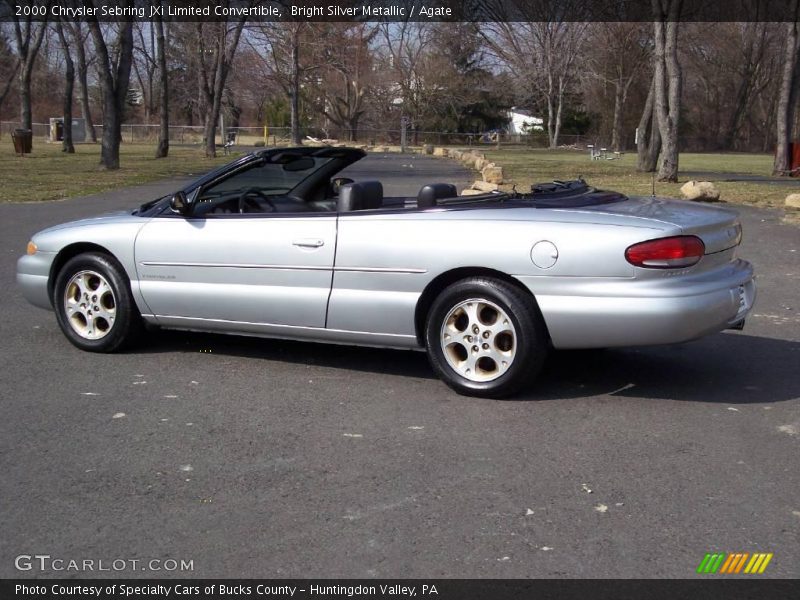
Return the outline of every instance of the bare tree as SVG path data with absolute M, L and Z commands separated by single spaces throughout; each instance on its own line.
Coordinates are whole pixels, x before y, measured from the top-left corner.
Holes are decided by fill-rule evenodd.
M 642 68 L 651 57 L 650 44 L 642 29 L 642 24 L 633 22 L 602 22 L 590 25 L 589 34 L 595 42 L 585 62 L 588 69 L 592 76 L 613 89 L 613 112 L 611 122 L 611 146 L 614 151 L 624 151 L 624 140 L 623 121 L 626 104 L 631 86 L 641 73 Z
M 146 23 L 136 21 L 134 25 L 134 58 L 132 66 L 137 82 L 142 93 L 144 110 L 144 119 L 146 123 L 150 123 L 151 116 L 155 110 L 155 96 L 156 74 L 158 67 L 156 44 L 156 32 L 152 22 Z
M 264 61 L 267 77 L 274 81 L 284 92 L 289 100 L 290 112 L 291 141 L 294 146 L 302 144 L 300 121 L 300 104 L 302 85 L 318 67 L 315 54 L 315 33 L 317 29 L 314 23 L 301 22 L 263 23 L 254 33 L 258 36 L 262 51 L 258 53 Z
M 655 42 L 654 69 L 654 86 L 655 110 L 662 143 L 661 160 L 658 175 L 659 181 L 677 182 L 679 149 L 678 144 L 678 130 L 680 122 L 682 82 L 682 73 L 677 52 L 677 42 L 680 16 L 682 7 L 682 0 L 652 0 L 654 19 L 654 38 Z
M 121 126 L 129 85 L 133 48 L 132 21 L 117 23 L 117 37 L 114 44 L 116 51 L 114 55 L 110 55 L 101 26 L 95 17 L 88 19 L 88 25 L 91 32 L 98 61 L 98 70 L 104 93 L 103 129 L 100 164 L 110 170 L 119 169 L 119 154 L 121 138 Z M 130 0 L 125 5 L 130 6 Z M 111 34 L 109 28 L 106 34 Z
M 56 21 L 56 30 L 61 45 L 65 63 L 65 79 L 63 109 L 63 126 L 62 151 L 72 154 L 75 152 L 73 142 L 72 119 L 73 94 L 75 78 L 75 72 L 74 65 L 69 45 L 66 38 L 61 20 Z
M 384 74 L 386 78 L 386 100 L 393 106 L 400 109 L 404 116 L 411 119 L 412 125 L 422 121 L 429 105 L 426 101 L 429 91 L 430 83 L 426 75 L 426 64 L 435 30 L 426 24 L 405 21 L 398 23 L 383 23 L 380 27 L 381 32 Z
M 777 106 L 776 132 L 777 138 L 775 158 L 773 168 L 773 174 L 780 175 L 787 175 L 790 167 L 789 160 L 789 147 L 796 109 L 798 92 L 798 53 L 800 53 L 800 35 L 798 35 L 798 21 L 800 0 L 793 0 L 793 19 L 784 24 L 785 32 L 784 60 Z
M 14 28 L 19 64 L 17 72 L 19 85 L 20 109 L 20 120 L 22 129 L 32 129 L 31 90 L 31 77 L 39 50 L 47 27 L 45 22 L 33 24 L 31 16 L 22 20 L 14 16 Z
M 80 21 L 71 22 L 67 21 L 62 23 L 70 33 L 76 53 L 77 63 L 77 71 L 78 93 L 81 110 L 81 115 L 85 122 L 86 134 L 93 144 L 97 142 L 96 132 L 91 112 L 91 108 L 89 98 L 88 75 L 89 66 L 95 61 L 87 60 L 86 49 L 88 30 L 84 30 Z
M 377 32 L 376 27 L 365 23 L 334 23 L 327 32 L 328 41 L 324 48 L 326 67 L 323 72 L 322 101 L 322 113 L 335 124 L 345 131 L 349 141 L 356 141 L 359 122 L 366 110 L 366 95 L 372 63 L 369 45 Z
M 657 119 L 655 112 L 655 81 L 653 77 L 643 111 L 638 125 L 637 148 L 637 170 L 641 172 L 653 172 L 656 170 L 658 158 L 661 147 L 661 139 Z
M 500 23 L 487 24 L 481 31 L 488 48 L 515 77 L 520 87 L 530 98 L 539 97 L 547 113 L 547 128 L 550 148 L 557 148 L 564 112 L 565 96 L 575 76 L 577 60 L 584 37 L 583 33 L 587 23 L 560 21 L 555 18 L 546 22 Z
M 12 51 L 9 43 L 3 34 L 2 30 L 0 30 L 0 60 L 0 81 L 5 81 L 0 89 L 0 109 L 12 90 L 12 89 L 20 64 L 19 58 Z
M 156 31 L 157 45 L 157 58 L 159 74 L 160 98 L 159 114 L 160 124 L 159 140 L 155 155 L 156 158 L 164 158 L 168 156 L 169 148 L 169 83 L 166 53 L 166 37 L 164 31 L 164 25 L 161 17 L 157 15 L 154 22 Z
M 200 92 L 205 105 L 205 121 L 204 125 L 205 153 L 207 157 L 216 157 L 216 131 L 221 109 L 226 82 L 239 42 L 245 22 L 243 18 L 232 25 L 226 22 L 219 23 L 205 22 L 196 23 L 198 49 L 199 79 Z

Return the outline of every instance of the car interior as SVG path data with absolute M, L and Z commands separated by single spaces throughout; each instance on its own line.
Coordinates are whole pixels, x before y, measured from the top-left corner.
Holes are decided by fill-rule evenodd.
M 373 210 L 422 210 L 434 208 L 444 203 L 457 203 L 460 199 L 455 185 L 448 183 L 432 183 L 424 185 L 415 197 L 385 197 L 382 182 L 375 180 L 357 181 L 336 175 L 358 156 L 350 152 L 338 156 L 333 150 L 310 153 L 290 150 L 269 155 L 243 165 L 237 169 L 210 180 L 196 189 L 190 214 L 192 218 L 209 218 L 239 216 L 252 216 L 280 213 L 349 213 Z

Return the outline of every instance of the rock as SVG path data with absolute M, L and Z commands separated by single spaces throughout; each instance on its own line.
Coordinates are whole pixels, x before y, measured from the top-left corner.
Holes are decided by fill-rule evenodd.
M 479 190 L 467 188 L 463 190 L 462 191 L 460 195 L 463 196 L 481 195 L 486 193 L 486 192 Z
M 434 149 L 433 145 L 427 144 L 423 146 L 423 152 L 421 153 L 428 155 L 432 155 L 434 151 Z
M 800 193 L 794 193 L 788 195 L 785 200 L 785 206 L 795 208 L 800 208 Z
M 433 151 L 433 155 L 435 156 L 442 157 L 446 157 L 450 154 L 449 153 L 447 148 L 440 147 L 436 147 Z
M 473 189 L 478 190 L 485 192 L 492 192 L 498 190 L 498 184 L 484 181 L 475 181 L 472 186 Z
M 689 200 L 706 201 L 715 201 L 719 200 L 720 194 L 718 190 L 713 183 L 705 181 L 689 181 L 680 188 L 680 190 L 684 197 Z
M 484 153 L 477 150 L 471 150 L 470 153 L 477 158 L 484 159 L 485 161 L 486 157 Z
M 448 152 L 449 157 L 453 158 L 456 160 L 460 160 L 463 153 L 459 150 L 450 149 Z
M 485 167 L 482 172 L 483 178 L 484 181 L 489 183 L 502 184 L 504 178 L 503 171 L 502 167 L 493 166 L 495 167 Z
M 474 166 L 475 169 L 482 172 L 483 169 L 486 165 L 487 164 L 485 159 L 481 158 L 477 158 L 475 161 Z
M 469 168 L 475 168 L 476 157 L 469 153 L 463 154 L 461 160 L 464 165 Z

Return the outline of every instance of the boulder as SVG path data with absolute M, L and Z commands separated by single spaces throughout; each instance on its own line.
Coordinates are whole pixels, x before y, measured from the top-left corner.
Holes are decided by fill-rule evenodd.
M 713 183 L 705 181 L 689 181 L 682 186 L 680 190 L 684 197 L 689 200 L 704 201 L 718 201 L 720 196 L 719 190 L 715 187 Z
M 487 164 L 486 160 L 482 158 L 478 158 L 475 160 L 474 167 L 475 169 L 482 172 L 483 169 Z
M 787 196 L 785 200 L 785 204 L 787 207 L 796 208 L 800 209 L 800 193 L 792 193 Z
M 482 172 L 483 180 L 489 183 L 502 184 L 504 178 L 503 171 L 502 167 L 494 166 L 492 167 L 485 167 Z
M 484 181 L 478 181 L 473 182 L 472 189 L 479 190 L 483 192 L 492 192 L 498 190 L 499 187 L 498 184 Z
M 449 158 L 450 157 L 456 160 L 460 160 L 460 159 L 462 155 L 462 151 L 452 149 L 448 151 Z
M 440 147 L 436 147 L 433 151 L 433 155 L 435 156 L 442 157 L 446 157 L 449 155 L 448 150 L 447 148 Z
M 433 145 L 427 144 L 423 146 L 422 153 L 426 155 L 432 155 L 434 151 L 434 149 Z
M 464 196 L 481 195 L 486 193 L 486 192 L 479 190 L 467 188 L 466 188 L 461 192 L 460 196 Z
M 468 168 L 475 168 L 476 157 L 470 153 L 466 153 L 462 155 L 461 162 Z

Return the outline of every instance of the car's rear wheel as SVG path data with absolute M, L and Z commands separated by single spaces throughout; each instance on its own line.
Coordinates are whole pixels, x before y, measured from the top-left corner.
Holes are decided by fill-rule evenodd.
M 426 346 L 431 365 L 444 382 L 460 394 L 492 398 L 507 397 L 517 392 L 532 381 L 540 370 L 548 349 L 546 329 L 536 302 L 530 294 L 502 280 L 484 277 L 475 277 L 456 282 L 444 290 L 431 306 L 426 323 Z
M 116 260 L 107 255 L 99 253 L 84 253 L 76 256 L 67 261 L 58 274 L 54 287 L 53 303 L 59 325 L 69 341 L 82 350 L 97 352 L 114 352 L 131 343 L 138 335 L 142 327 L 141 317 L 133 300 L 128 279 L 123 269 Z

